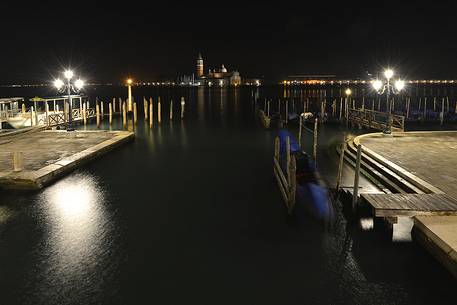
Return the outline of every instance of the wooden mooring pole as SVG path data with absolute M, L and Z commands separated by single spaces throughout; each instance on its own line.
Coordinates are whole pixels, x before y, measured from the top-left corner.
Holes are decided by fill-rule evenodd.
M 99 108 L 99 104 L 96 104 L 96 118 L 97 128 L 101 127 L 100 126 L 100 115 Z
M 170 100 L 170 107 L 169 116 L 170 122 L 173 118 L 173 100 Z
M 181 97 L 181 119 L 185 118 L 184 117 L 185 105 L 185 101 L 184 97 Z
M 23 153 L 21 152 L 13 152 L 13 171 L 15 172 L 19 172 L 23 170 L 24 166 L 24 162 Z
M 83 118 L 83 122 L 85 126 L 87 122 L 86 104 L 87 103 L 83 103 L 83 112 L 82 114 Z
M 133 110 L 134 124 L 137 124 L 137 106 L 136 102 L 133 102 Z
M 158 97 L 158 122 L 160 125 L 161 121 L 161 104 L 160 97 Z
M 125 128 L 127 124 L 126 108 L 126 106 L 125 101 L 122 105 L 122 109 L 123 123 L 123 127 Z
M 318 119 L 316 118 L 314 122 L 313 139 L 313 158 L 315 162 L 316 164 L 317 162 L 317 149 L 318 131 Z
M 149 105 L 149 127 L 152 128 L 153 126 L 153 108 L 152 97 L 151 100 L 150 98 L 151 102 Z
M 357 147 L 357 153 L 355 170 L 354 183 L 353 193 L 352 204 L 352 211 L 355 212 L 358 204 L 358 196 L 359 182 L 360 166 L 361 160 L 362 146 L 359 144 Z
M 343 168 L 344 162 L 344 157 L 347 145 L 346 138 L 346 136 L 344 136 L 343 142 L 341 146 L 340 156 L 338 170 L 336 185 L 335 189 L 337 194 L 339 191 L 339 190 L 341 182 Z
M 148 102 L 146 98 L 144 97 L 143 96 L 144 116 L 145 120 L 149 119 L 148 118 Z
M 112 125 L 112 118 L 113 108 L 112 103 L 109 103 L 109 124 Z
M 113 109 L 112 110 L 114 114 L 116 111 L 116 100 L 114 97 L 112 100 L 112 107 Z

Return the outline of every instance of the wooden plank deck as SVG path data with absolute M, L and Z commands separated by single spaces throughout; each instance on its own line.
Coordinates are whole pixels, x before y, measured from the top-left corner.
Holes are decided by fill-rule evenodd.
M 445 194 L 361 194 L 361 200 L 373 207 L 373 213 L 375 217 L 394 217 L 405 216 L 428 215 L 457 215 L 457 200 Z

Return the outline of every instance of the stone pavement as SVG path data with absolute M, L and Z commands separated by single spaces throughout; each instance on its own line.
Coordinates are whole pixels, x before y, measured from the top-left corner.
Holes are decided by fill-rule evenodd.
M 405 136 L 383 137 L 365 137 L 361 138 L 361 144 L 365 146 L 398 165 L 411 173 L 436 187 L 452 197 L 457 198 L 457 132 L 416 132 L 412 133 L 404 133 Z
M 135 135 L 131 132 L 121 131 L 78 131 L 72 132 L 52 130 L 45 131 L 33 131 L 11 136 L 4 136 L 0 137 L 0 187 L 34 189 L 42 187 L 62 174 L 72 170 L 84 161 L 91 159 L 130 139 Z M 13 152 L 22 152 L 24 157 L 24 166 L 22 171 L 18 172 L 13 172 Z

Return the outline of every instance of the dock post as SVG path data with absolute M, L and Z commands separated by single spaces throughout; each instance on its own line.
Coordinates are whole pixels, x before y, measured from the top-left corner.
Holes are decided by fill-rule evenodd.
M 270 100 L 268 100 L 267 105 L 267 115 L 269 118 L 270 106 Z
M 169 116 L 170 122 L 173 118 L 173 100 L 170 100 L 170 111 Z
M 126 108 L 126 106 L 125 101 L 122 105 L 122 109 L 123 123 L 123 127 L 125 128 L 127 124 Z
M 280 144 L 279 137 L 275 137 L 275 138 L 274 155 L 275 159 L 279 161 Z
M 153 101 L 152 97 L 149 98 L 150 110 L 150 115 L 149 115 L 151 120 L 153 121 L 154 115 L 153 117 L 153 112 L 154 108 L 153 105 Z
M 288 196 L 289 200 L 288 207 L 288 211 L 289 215 L 291 215 L 293 211 L 295 206 L 296 182 L 296 159 L 294 155 L 291 158 L 288 172 L 290 176 L 289 189 L 289 194 Z
M 136 102 L 133 102 L 133 108 L 134 124 L 138 123 L 137 122 L 137 106 Z
M 112 110 L 114 114 L 116 111 L 116 100 L 114 97 L 112 100 L 112 107 L 113 109 Z
M 101 127 L 100 126 L 100 107 L 98 103 L 96 105 L 96 118 L 97 128 Z
M 407 100 L 406 108 L 407 106 L 406 113 L 406 117 L 408 120 L 409 116 L 410 108 L 410 103 L 411 99 L 409 97 Z
M 152 99 L 151 102 L 149 105 L 149 127 L 152 128 L 153 126 L 153 108 Z
M 100 106 L 101 116 L 101 120 L 103 120 L 104 114 L 104 103 L 105 102 L 101 101 Z
M 427 97 L 425 97 L 424 100 L 424 106 L 423 115 L 424 113 L 423 117 L 423 120 L 427 119 L 426 118 L 427 101 Z
M 145 97 L 143 97 L 144 115 L 145 120 L 149 119 L 148 118 L 148 102 Z
M 341 96 L 340 101 L 340 107 L 339 118 L 340 122 L 342 121 L 343 105 L 343 99 Z
M 185 101 L 184 97 L 181 97 L 181 119 L 185 118 L 184 117 L 185 105 Z
M 22 114 L 25 114 L 26 112 L 26 107 L 24 102 L 22 105 Z
M 445 101 L 443 96 L 442 100 L 442 104 L 440 116 L 440 125 L 442 126 L 444 122 L 444 113 Z
M 50 126 L 49 111 L 49 106 L 47 101 L 45 104 L 46 120 L 46 124 L 48 128 Z
M 31 112 L 30 110 L 31 115 L 30 113 L 31 126 L 35 125 L 33 124 L 34 116 L 34 109 L 32 105 L 31 107 Z
M 121 116 L 123 112 L 123 106 L 122 105 L 123 103 L 122 98 L 119 98 L 119 102 L 118 100 L 119 104 L 119 112 Z
M 343 166 L 344 164 L 344 158 L 346 147 L 347 147 L 346 136 L 344 136 L 342 145 L 341 146 L 340 156 L 338 170 L 336 185 L 335 190 L 336 188 L 336 194 L 338 194 L 341 182 Z
M 434 97 L 433 104 L 433 111 L 436 112 L 436 97 Z
M 112 123 L 112 115 L 113 111 L 112 107 L 112 103 L 109 103 L 109 123 L 111 127 Z
M 86 107 L 86 103 L 83 103 L 83 112 L 82 114 L 83 118 L 83 122 L 85 126 L 87 122 L 87 116 L 86 109 L 87 109 Z
M 290 150 L 290 138 L 288 135 L 286 138 L 286 161 L 287 179 L 288 184 L 290 187 L 290 170 L 289 172 L 291 159 Z
M 289 100 L 286 100 L 285 111 L 285 121 L 287 125 L 288 123 L 288 108 Z
M 160 125 L 161 121 L 161 106 L 160 97 L 158 97 L 158 122 Z
M 317 135 L 318 129 L 317 131 L 318 125 L 318 119 L 316 118 L 314 123 L 313 138 L 313 158 L 316 164 L 317 162 L 317 139 L 318 133 Z
M 23 170 L 24 164 L 23 153 L 21 152 L 13 152 L 13 171 L 15 172 L 19 172 Z
M 299 130 L 298 143 L 299 147 L 303 146 L 301 145 L 302 135 L 302 124 L 303 114 L 304 113 L 300 114 L 299 119 Z
M 352 211 L 355 212 L 357 207 L 358 199 L 358 198 L 359 179 L 361 158 L 362 148 L 362 147 L 360 143 L 357 147 L 357 152 L 356 163 L 354 181 L 353 195 L 352 202 Z

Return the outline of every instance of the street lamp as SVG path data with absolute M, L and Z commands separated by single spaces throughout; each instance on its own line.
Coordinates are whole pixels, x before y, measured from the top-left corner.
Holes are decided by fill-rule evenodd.
M 131 88 L 133 81 L 130 77 L 126 82 L 128 87 L 128 110 L 126 111 L 131 112 L 133 110 L 132 99 L 132 92 Z
M 381 81 L 383 80 L 377 79 L 372 81 L 372 86 L 377 93 L 381 95 L 386 92 L 387 103 L 388 111 L 388 118 L 385 130 L 382 132 L 385 134 L 391 134 L 392 130 L 392 120 L 391 107 L 390 94 L 398 94 L 405 86 L 404 80 L 399 79 L 394 82 L 394 85 L 392 85 L 391 80 L 395 72 L 391 69 L 384 70 L 384 77 L 386 78 L 386 82 Z
M 69 104 L 69 117 L 68 122 L 67 131 L 73 131 L 72 124 L 73 116 L 72 111 L 72 107 L 71 92 L 73 91 L 76 93 L 80 92 L 84 85 L 84 81 L 80 79 L 78 79 L 72 83 L 71 80 L 73 78 L 74 74 L 72 70 L 67 70 L 65 71 L 64 72 L 64 76 L 67 81 L 66 82 L 66 83 L 60 79 L 56 79 L 54 82 L 54 86 L 56 87 L 58 91 L 63 93 L 66 92 L 68 96 Z

